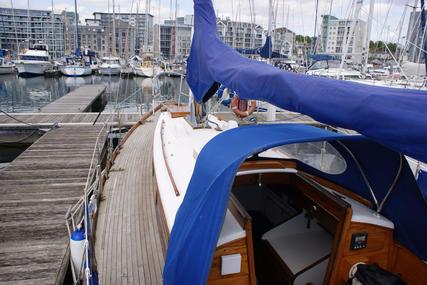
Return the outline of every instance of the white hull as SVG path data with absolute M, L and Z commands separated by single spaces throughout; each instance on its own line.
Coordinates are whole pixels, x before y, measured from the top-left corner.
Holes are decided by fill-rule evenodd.
M 100 75 L 120 75 L 121 69 L 121 67 L 119 66 L 103 66 L 101 65 L 98 70 Z
M 0 74 L 10 74 L 15 72 L 15 70 L 14 66 L 9 66 L 5 65 L 7 66 L 0 66 Z
M 53 66 L 50 62 L 44 61 L 19 61 L 15 63 L 19 74 L 38 75 L 43 75 L 45 72 L 47 70 Z
M 143 77 L 153 77 L 160 73 L 161 71 L 162 70 L 158 67 L 157 66 L 153 67 L 134 67 L 134 71 L 135 75 Z
M 86 76 L 91 75 L 92 71 L 91 67 L 87 66 L 64 66 L 61 70 L 62 73 L 66 76 L 75 77 Z

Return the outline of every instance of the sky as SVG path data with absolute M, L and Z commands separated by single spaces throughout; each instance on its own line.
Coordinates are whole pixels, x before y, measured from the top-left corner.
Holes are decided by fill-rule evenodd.
M 298 34 L 313 36 L 315 24 L 315 0 L 273 0 L 278 2 L 276 12 L 276 27 L 285 26 Z M 398 40 L 399 27 L 404 15 L 406 4 L 413 5 L 415 0 L 375 0 L 375 6 L 371 39 L 394 42 Z M 177 3 L 177 15 L 182 16 L 193 13 L 192 0 L 115 0 L 116 12 L 136 12 L 139 3 L 139 12 L 146 11 L 146 2 L 151 1 L 151 7 L 150 11 L 156 18 L 155 23 L 170 18 L 172 11 L 172 18 L 175 14 L 175 3 Z M 212 0 L 218 16 L 223 17 L 229 17 L 235 20 L 250 21 L 249 0 Z M 339 18 L 348 18 L 350 14 L 350 8 L 353 0 L 319 0 L 318 16 L 318 27 L 320 27 L 320 15 L 330 13 Z M 80 17 L 80 21 L 84 23 L 84 18 L 91 18 L 93 12 L 112 12 L 113 0 L 77 0 Z M 30 9 L 52 9 L 52 0 L 0 0 L 0 7 L 11 7 L 12 1 L 14 8 L 27 8 L 27 1 L 29 1 Z M 254 0 L 256 23 L 262 25 L 266 30 L 268 22 L 268 0 Z M 55 11 L 67 10 L 74 11 L 74 0 L 53 0 L 53 5 Z M 359 18 L 367 21 L 370 0 L 364 0 Z M 401 34 L 401 42 L 406 35 L 409 15 L 412 8 L 406 8 L 406 15 Z

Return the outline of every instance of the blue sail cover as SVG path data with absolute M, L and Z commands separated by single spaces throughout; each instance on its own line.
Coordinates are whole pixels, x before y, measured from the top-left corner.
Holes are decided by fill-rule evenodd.
M 339 59 L 334 55 L 330 54 L 313 54 L 315 55 L 311 55 L 310 58 L 314 61 L 322 61 L 335 60 Z
M 422 193 L 425 200 L 426 202 L 427 200 L 427 172 L 421 170 L 418 175 L 418 177 L 417 182 L 420 189 Z
M 367 199 L 372 200 L 356 165 L 344 148 L 334 142 L 339 139 L 358 158 L 360 165 L 364 168 L 379 201 L 383 199 L 395 176 L 399 167 L 399 154 L 361 136 L 348 136 L 305 125 L 272 124 L 237 128 L 221 133 L 206 144 L 198 156 L 194 171 L 182 204 L 177 213 L 170 237 L 164 271 L 164 284 L 205 284 L 210 270 L 213 256 L 224 219 L 230 190 L 236 173 L 242 162 L 251 155 L 276 146 L 301 142 L 330 141 L 346 160 L 347 168 L 345 172 L 339 175 L 328 175 L 302 164 L 298 167 L 342 185 Z M 427 248 L 425 244 L 427 237 L 427 209 L 408 164 L 405 162 L 401 176 L 382 213 L 395 223 L 395 236 L 399 241 L 421 257 L 427 260 Z
M 187 66 L 187 81 L 193 93 L 195 100 L 199 102 L 208 100 L 215 92 L 220 83 L 236 91 L 241 99 L 252 99 L 266 101 L 284 109 L 305 114 L 322 123 L 352 129 L 380 143 L 400 152 L 427 163 L 427 133 L 425 129 L 427 125 L 427 93 L 423 91 L 407 89 L 372 86 L 345 81 L 309 76 L 280 70 L 272 66 L 243 57 L 234 50 L 219 40 L 216 28 L 216 18 L 211 0 L 194 0 L 195 17 L 194 22 L 194 33 L 191 50 Z
M 271 36 L 267 36 L 264 46 L 257 48 L 252 48 L 254 49 L 248 48 L 236 48 L 236 51 L 244 55 L 259 55 L 263 58 L 280 58 L 284 59 L 289 57 L 286 55 L 281 54 L 272 50 L 272 45 Z

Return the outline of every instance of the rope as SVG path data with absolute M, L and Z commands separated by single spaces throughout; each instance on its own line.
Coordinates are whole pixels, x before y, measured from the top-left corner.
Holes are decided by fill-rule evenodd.
M 32 132 L 27 136 L 23 138 L 16 141 L 6 141 L 0 140 L 0 144 L 14 144 L 22 142 L 26 140 L 32 136 L 37 132 L 40 130 L 38 129 Z
M 34 126 L 34 125 L 23 121 L 15 117 L 0 109 L 0 112 L 4 113 L 4 114 L 12 119 L 17 121 L 18 122 L 25 124 L 29 126 Z

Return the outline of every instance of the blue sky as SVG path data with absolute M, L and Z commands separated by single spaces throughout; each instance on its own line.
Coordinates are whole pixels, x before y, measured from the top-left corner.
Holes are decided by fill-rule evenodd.
M 278 0 L 277 19 L 276 23 L 278 27 L 284 25 L 299 34 L 313 35 L 314 28 L 315 8 L 315 0 Z M 413 5 L 415 0 L 380 0 L 376 0 L 373 29 L 371 38 L 375 40 L 397 41 L 398 28 L 404 11 L 404 7 L 406 3 Z M 228 17 L 235 19 L 246 20 L 250 20 L 249 5 L 249 0 L 213 0 L 215 8 L 219 16 Z M 92 16 L 93 11 L 107 12 L 109 5 L 112 12 L 112 0 L 78 0 L 78 4 L 81 21 Z M 332 5 L 330 0 L 319 0 L 319 15 L 328 13 L 331 6 L 332 8 L 332 14 L 341 18 L 347 18 L 351 0 L 333 0 Z M 151 13 L 156 17 L 162 20 L 170 17 L 170 0 L 151 0 Z M 140 11 L 145 11 L 145 6 L 146 0 L 115 0 L 116 6 L 116 11 L 126 12 L 130 12 L 133 3 L 132 11 L 135 12 L 138 2 L 140 6 Z M 268 0 L 254 0 L 256 13 L 256 22 L 267 28 Z M 74 0 L 53 0 L 54 9 L 59 11 L 65 9 L 74 11 Z M 192 0 L 178 0 L 178 15 L 192 14 Z M 50 9 L 52 0 L 29 0 L 31 9 Z M 369 0 L 365 0 L 360 14 L 360 18 L 367 20 Z M 15 8 L 27 8 L 27 0 L 12 0 Z M 402 31 L 402 36 L 406 36 L 409 11 L 409 7 L 404 25 Z M 11 0 L 0 0 L 0 7 L 11 7 Z M 176 0 L 172 0 L 173 4 L 173 15 L 175 10 L 174 5 Z

